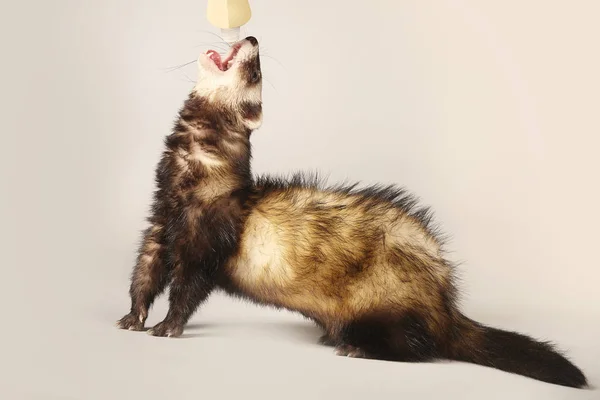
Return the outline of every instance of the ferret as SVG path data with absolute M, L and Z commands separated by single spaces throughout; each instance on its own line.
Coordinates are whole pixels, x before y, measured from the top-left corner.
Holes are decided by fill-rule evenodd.
M 464 316 L 458 308 L 453 266 L 445 257 L 442 237 L 433 224 L 431 212 L 404 189 L 394 186 L 376 186 L 361 188 L 356 185 L 325 186 L 317 179 L 299 173 L 288 179 L 266 176 L 252 177 L 250 134 L 262 124 L 262 78 L 258 41 L 251 36 L 233 45 L 225 57 L 212 50 L 198 56 L 199 78 L 180 111 L 155 172 L 156 186 L 150 214 L 130 280 L 131 311 L 117 322 L 118 328 L 142 331 L 153 301 L 169 286 L 169 310 L 164 320 L 147 331 L 151 336 L 178 337 L 192 315 L 216 288 L 259 304 L 292 310 L 314 321 L 325 333 L 318 342 L 334 347 L 338 355 L 373 359 L 412 362 L 447 359 L 474 363 L 560 385 L 581 388 L 587 385 L 585 374 L 550 345 L 521 334 L 485 326 Z

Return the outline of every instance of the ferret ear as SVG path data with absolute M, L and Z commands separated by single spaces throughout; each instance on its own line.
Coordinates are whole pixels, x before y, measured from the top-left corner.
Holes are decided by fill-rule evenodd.
M 262 103 L 254 103 L 246 102 L 241 105 L 243 122 L 246 127 L 251 130 L 258 129 L 262 124 L 263 117 L 262 108 Z

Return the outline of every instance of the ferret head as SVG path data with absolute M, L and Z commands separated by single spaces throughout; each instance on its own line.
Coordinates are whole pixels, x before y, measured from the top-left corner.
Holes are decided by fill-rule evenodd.
M 198 79 L 194 91 L 195 95 L 200 96 L 219 108 L 224 108 L 240 116 L 247 128 L 252 129 L 258 128 L 262 122 L 262 77 L 259 54 L 259 47 L 257 39 L 250 36 L 232 45 L 228 53 L 223 57 L 216 51 L 210 50 L 198 58 Z

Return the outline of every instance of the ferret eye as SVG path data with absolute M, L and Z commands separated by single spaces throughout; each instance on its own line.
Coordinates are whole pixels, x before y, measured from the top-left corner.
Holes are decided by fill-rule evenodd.
M 252 83 L 257 83 L 260 79 L 260 72 L 258 71 L 253 71 L 251 75 L 250 79 Z

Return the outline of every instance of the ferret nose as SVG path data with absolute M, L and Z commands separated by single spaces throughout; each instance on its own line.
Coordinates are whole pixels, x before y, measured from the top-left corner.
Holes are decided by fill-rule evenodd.
M 248 41 L 254 46 L 258 46 L 258 41 L 255 37 L 251 36 L 249 36 L 245 39 Z

